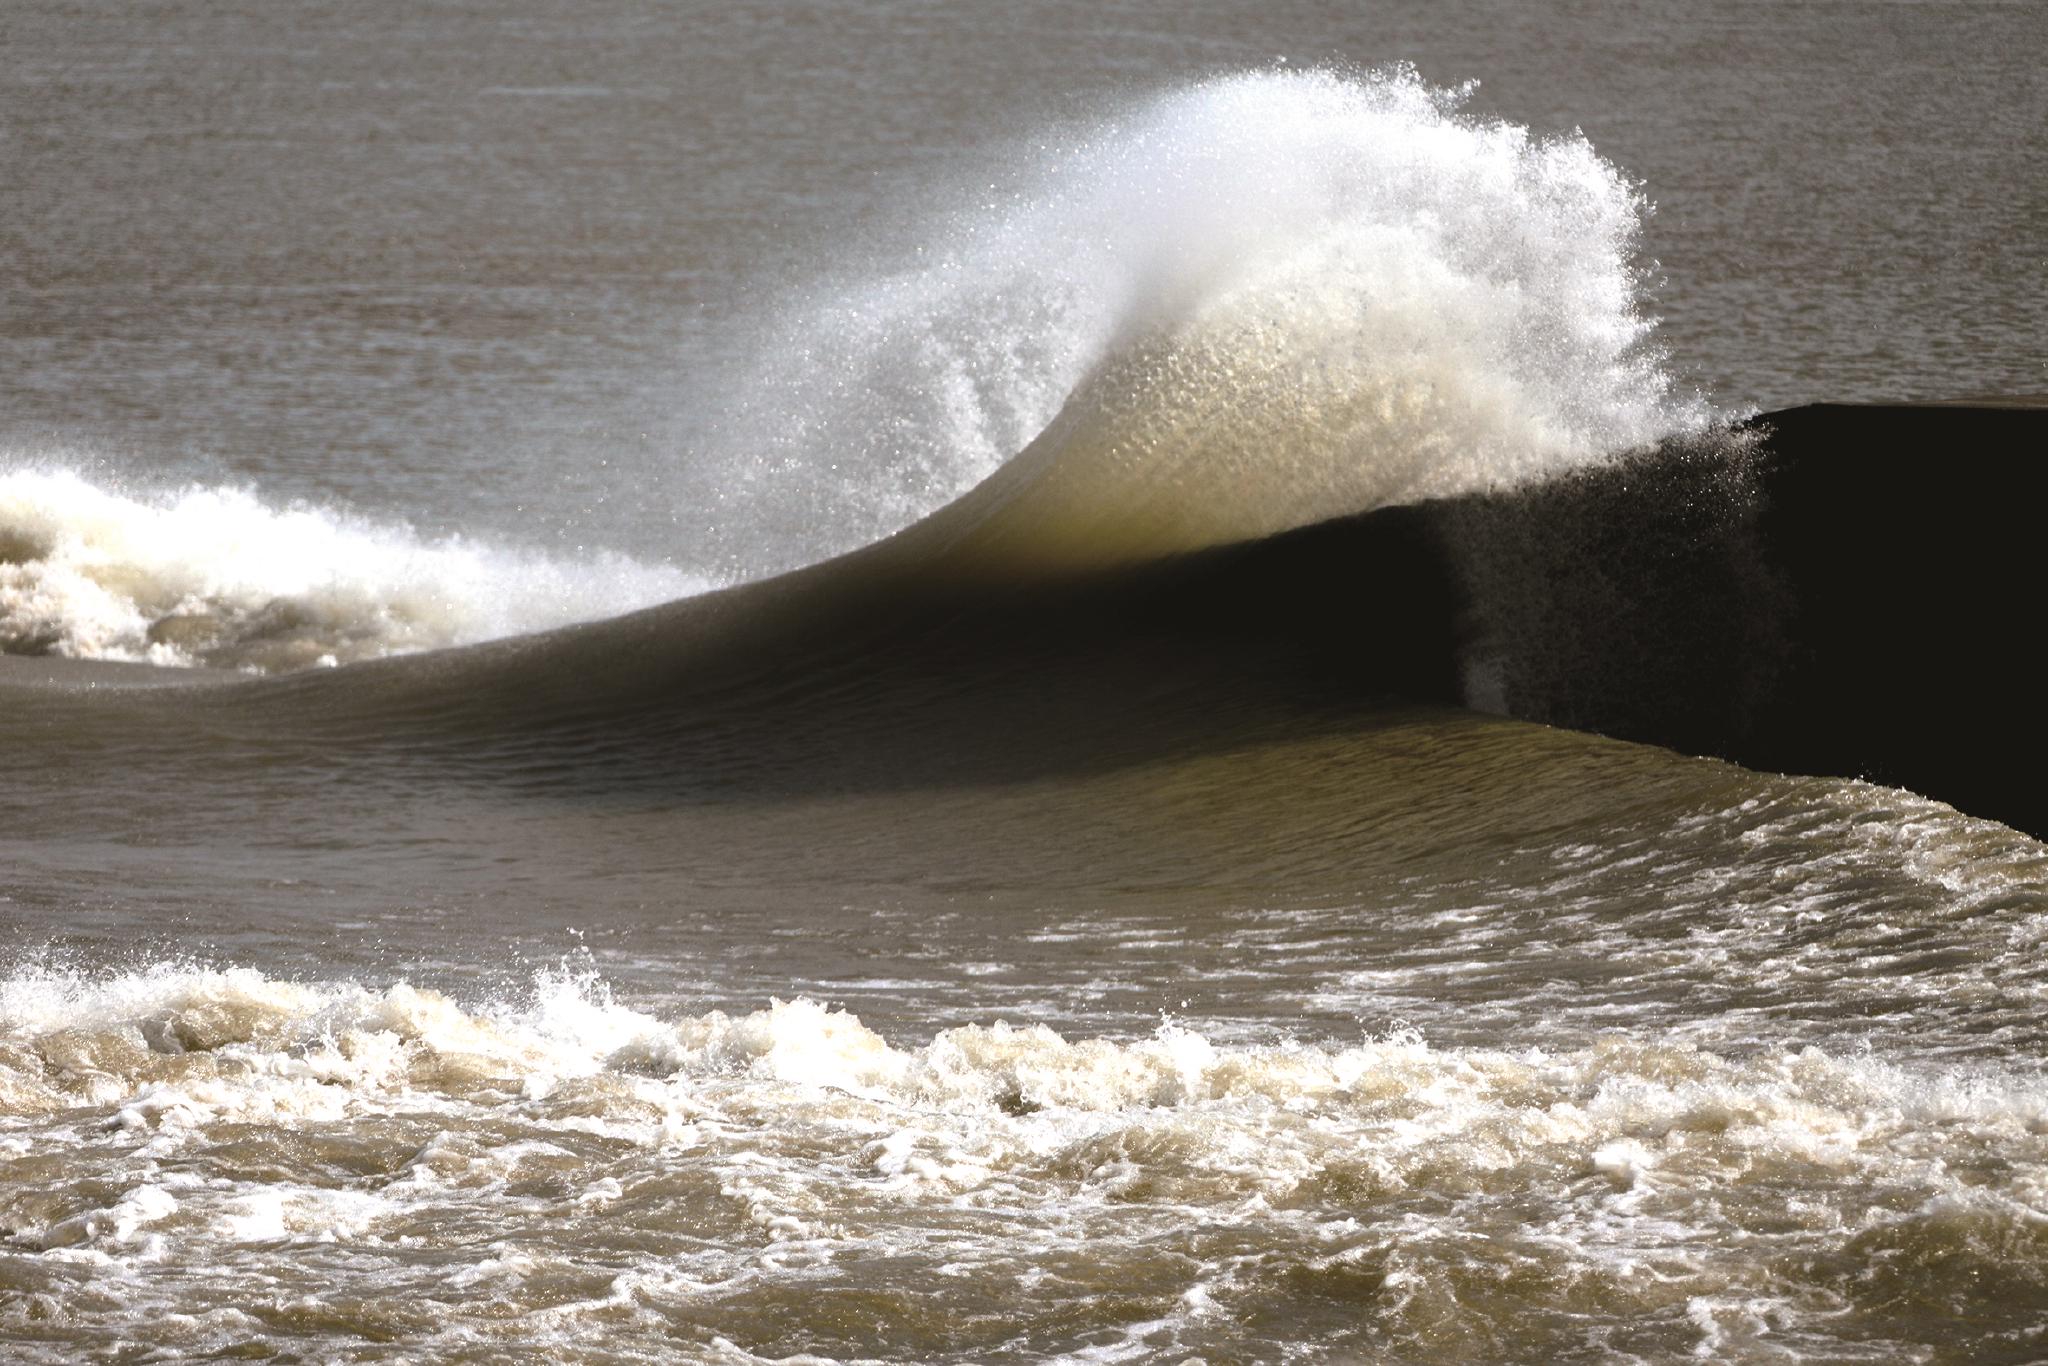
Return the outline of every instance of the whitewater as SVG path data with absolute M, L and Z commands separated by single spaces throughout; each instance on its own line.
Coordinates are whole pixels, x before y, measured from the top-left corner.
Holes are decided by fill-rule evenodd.
M 1189 7 L 1170 32 L 1133 6 L 1062 19 L 732 6 L 679 19 L 610 0 L 521 0 L 515 22 L 372 2 L 394 34 L 253 5 L 157 16 L 148 47 L 38 8 L 6 99 L 23 151 L 18 329 L 0 344 L 0 1345 L 27 1362 L 241 1357 L 333 1361 L 2032 1361 L 2048 1351 L 2048 850 L 1965 797 L 1712 758 L 1824 641 L 1783 542 L 1843 519 L 1788 520 L 1792 476 L 1835 477 L 1848 417 L 1757 409 L 1914 376 L 1915 397 L 2024 385 L 2026 205 L 1971 178 L 1986 145 L 2037 166 L 2020 86 L 2041 43 L 2006 7 L 1915 6 L 1850 35 L 1810 14 L 1658 13 L 1653 45 L 1608 18 L 1460 12 L 1461 48 L 1417 21 Z M 1921 275 L 1968 220 L 1959 316 L 1838 287 Z M 1883 90 L 1905 51 L 1949 54 L 1917 124 L 1838 90 Z M 1951 198 L 1899 196 L 1891 164 L 1953 171 Z M 1855 420 L 2006 432 L 1977 408 Z M 1970 585 L 1941 619 L 1978 622 L 2019 585 Z
M 1911 1069 L 1811 1048 L 1728 1059 L 1679 1041 L 1562 1051 L 1432 1048 L 1413 1032 L 1341 1045 L 1221 1046 L 1170 1020 L 1144 1040 L 1067 1039 L 1047 1027 L 964 1026 L 899 1050 L 850 1015 L 808 1001 L 663 1021 L 618 1005 L 590 974 L 555 971 L 476 1013 L 413 986 L 299 985 L 250 972 L 160 968 L 87 982 L 50 972 L 6 983 L 9 1111 L 58 1118 L 32 1140 L 9 1140 L 15 1169 L 60 1149 L 94 1155 L 104 1194 L 16 1180 L 10 1241 L 64 1280 L 83 1272 L 136 1284 L 134 1293 L 66 1312 L 76 1326 L 155 1319 L 155 1341 L 183 1353 L 220 1352 L 273 1325 L 318 1354 L 396 1335 L 439 1357 L 509 1349 L 573 1355 L 595 1339 L 651 1360 L 693 1341 L 710 1361 L 755 1359 L 731 1340 L 803 1294 L 818 1347 L 851 1353 L 927 1319 L 954 1351 L 1008 1353 L 1024 1306 L 1051 1293 L 1073 1301 L 1071 1334 L 1106 1328 L 1077 1359 L 1141 1358 L 1169 1336 L 1184 1352 L 1227 1341 L 1246 1305 L 1280 1294 L 1289 1333 L 1326 1332 L 1377 1300 L 1361 1349 L 1445 1345 L 1488 1353 L 1515 1342 L 1634 1354 L 1695 1336 L 1701 1352 L 1833 1350 L 1840 1325 L 1913 1288 L 1914 1263 L 1955 1262 L 1996 1283 L 2030 1239 L 2046 1189 L 1987 1177 L 2000 1163 L 2048 1157 L 2048 1089 L 2000 1069 Z M 259 1267 L 277 1307 L 253 1317 L 235 1280 L 151 1291 L 151 1266 Z M 1840 1272 L 1789 1283 L 1772 1265 L 1832 1255 L 1843 1239 L 1898 1266 L 1872 1282 Z M 880 1259 L 916 1263 L 932 1279 L 919 1289 L 848 1293 L 835 1267 Z M 1520 1281 L 1558 1286 L 1563 1302 L 1486 1302 Z M 1796 1212 L 1771 1209 L 1772 1182 L 1809 1190 Z M 1522 1206 L 1532 1186 L 1561 1191 L 1537 1218 Z M 1151 1301 L 1158 1318 L 1119 1323 L 1121 1307 Z M 265 1133 L 260 1175 L 238 1148 Z M 1373 1208 L 1372 1218 L 1329 1217 L 1331 1203 Z M 47 1288 L 23 1307 L 61 1307 Z M 1124 1249 L 1092 1268 L 1088 1248 Z M 291 1245 L 295 1267 L 264 1256 Z
M 1651 343 L 1634 253 L 1642 196 L 1582 138 L 1545 139 L 1461 112 L 1470 91 L 1436 90 L 1400 69 L 1269 73 L 1220 79 L 1027 149 L 997 201 L 958 211 L 911 254 L 916 266 L 848 286 L 821 284 L 771 325 L 753 375 L 714 417 L 718 444 L 694 460 L 713 475 L 720 521 L 650 565 L 613 551 L 570 557 L 525 554 L 298 501 L 281 506 L 247 487 L 192 486 L 138 494 L 99 485 L 61 460 L 16 454 L 0 478 L 0 646 L 11 652 L 274 672 L 461 644 L 618 613 L 879 541 L 957 497 L 976 494 L 977 536 L 1046 569 L 1188 551 L 1418 498 L 1515 485 L 1707 426 L 1705 401 L 1676 391 Z
M 0 472 L 0 648 L 9 653 L 277 672 L 458 645 L 615 613 L 700 591 L 707 582 L 664 566 L 641 564 L 614 552 L 567 561 L 449 538 L 439 540 L 314 505 L 272 507 L 246 487 L 192 487 L 137 497 L 95 485 L 62 466 Z

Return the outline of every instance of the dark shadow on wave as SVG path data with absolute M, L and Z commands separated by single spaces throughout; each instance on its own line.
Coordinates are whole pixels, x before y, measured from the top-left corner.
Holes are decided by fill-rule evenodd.
M 2048 481 L 2048 406 L 2038 401 L 1901 405 L 1814 404 L 1754 419 L 1755 446 L 1672 451 L 1549 487 L 1403 512 L 1430 522 L 1459 582 L 1464 700 L 1515 716 L 1727 758 L 1757 769 L 1859 777 L 1917 791 L 2039 836 L 2048 832 L 2036 650 L 2045 582 L 2037 525 Z
M 1456 590 L 1430 524 L 1408 517 L 1329 526 L 1149 564 L 1070 577 L 1007 582 L 864 552 L 761 584 L 550 637 L 218 692 L 214 722 L 249 735 L 286 732 L 324 747 L 390 749 L 562 794 L 591 792 L 693 800 L 766 799 L 831 792 L 1033 781 L 1393 724 L 1406 703 L 1458 703 Z
M 2048 408 L 2019 405 L 1816 405 L 1765 415 L 1743 432 L 1694 439 L 1543 487 L 1390 509 L 1168 562 L 1049 584 L 995 585 L 870 572 L 802 600 L 794 615 L 721 660 L 722 680 L 684 667 L 671 694 L 607 739 L 618 713 L 589 719 L 585 741 L 618 756 L 621 737 L 646 752 L 613 772 L 686 788 L 786 790 L 1019 779 L 1361 727 L 1397 700 L 1458 705 L 1734 760 L 1752 768 L 1858 777 L 1921 792 L 2036 834 L 2048 833 L 2037 665 L 2044 576 L 2037 530 L 2048 463 Z
M 141 735 L 202 727 L 210 742 L 268 747 L 281 761 L 379 753 L 558 793 L 636 794 L 688 801 L 1032 780 L 1381 726 L 1405 703 L 1463 706 L 1731 759 L 1755 768 L 1864 777 L 1922 792 L 2037 834 L 2048 832 L 2034 654 L 2042 577 L 2035 533 L 2048 420 L 2044 407 L 1817 405 L 1763 416 L 1748 431 L 1688 441 L 1542 487 L 1393 508 L 1203 553 L 1075 577 L 1006 580 L 962 569 L 933 538 L 910 535 L 788 576 L 565 632 L 253 685 L 133 695 Z

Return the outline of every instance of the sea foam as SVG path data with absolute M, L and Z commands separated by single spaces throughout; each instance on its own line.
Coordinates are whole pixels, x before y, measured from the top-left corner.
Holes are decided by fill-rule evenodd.
M 1729 1054 L 1642 1032 L 1561 1050 L 1437 1047 L 1415 1033 L 1245 1044 L 1168 1021 L 1146 1038 L 1071 1037 L 1043 1024 L 957 1024 L 892 1042 L 853 1014 L 801 999 L 738 1014 L 651 1011 L 620 1001 L 586 964 L 541 972 L 529 986 L 462 1001 L 425 983 L 293 982 L 246 968 L 164 963 L 120 972 L 17 964 L 0 982 L 0 1249 L 22 1267 L 177 1265 L 174 1346 L 221 1351 L 245 1325 L 210 1322 L 262 1284 L 270 1312 L 313 1312 L 304 1329 L 325 1345 L 407 1327 L 433 1356 L 509 1342 L 673 1346 L 710 1326 L 743 1334 L 794 1293 L 859 1313 L 917 1314 L 941 1298 L 940 1332 L 1000 1344 L 1023 1322 L 1104 1313 L 1088 1339 L 1153 1345 L 1199 1341 L 1206 1318 L 1275 1304 L 1320 1314 L 1335 1296 L 1363 1330 L 1405 1349 L 1444 1333 L 1537 1335 L 1563 1351 L 1648 1321 L 1668 1346 L 1707 1353 L 1759 1335 L 1828 1355 L 1846 1302 L 1887 1303 L 1857 1272 L 1921 1258 L 1936 1288 L 1966 1288 L 1986 1274 L 2026 1283 L 2046 1266 L 2048 1095 L 2032 1069 L 1910 1066 L 1798 1047 Z M 44 1310 L 125 1335 L 171 1307 L 148 1278 L 98 1279 L 91 1295 L 52 1278 Z M 1028 1304 L 986 1298 L 990 1282 L 1031 1289 Z M 404 1318 L 421 1295 L 440 1307 L 431 1324 Z
M 143 495 L 102 486 L 69 469 L 29 467 L 0 472 L 0 652 L 274 672 L 461 644 L 616 614 L 704 589 L 705 579 L 604 552 L 571 559 L 508 549 L 461 537 L 430 538 L 411 529 L 305 503 L 273 504 L 244 486 L 197 486 Z

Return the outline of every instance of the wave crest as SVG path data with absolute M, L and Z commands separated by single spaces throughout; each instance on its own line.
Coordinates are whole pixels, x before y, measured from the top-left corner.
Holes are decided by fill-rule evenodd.
M 889 554 L 918 578 L 1093 568 L 1253 538 L 1383 505 L 1532 481 L 1707 425 L 1706 404 L 1676 391 L 1654 346 L 1635 255 L 1643 197 L 1580 136 L 1547 139 L 1463 112 L 1467 91 L 1434 89 L 1403 67 L 1374 73 L 1265 71 L 1219 78 L 1166 94 L 1106 125 L 1039 145 L 988 202 L 943 222 L 914 268 L 810 298 L 781 330 L 721 424 L 722 458 L 702 462 L 715 485 L 678 512 L 720 518 L 676 550 L 690 562 L 761 574 L 880 540 L 924 518 Z M 0 651 L 280 671 L 479 641 L 620 613 L 708 588 L 706 580 L 608 555 L 567 562 L 443 540 L 301 504 L 277 509 L 236 488 L 193 488 L 166 498 L 131 498 L 63 473 L 0 473 Z
M 1021 184 L 962 217 L 918 252 L 919 266 L 814 300 L 791 319 L 728 425 L 749 455 L 727 493 L 764 500 L 800 542 L 771 557 L 783 565 L 877 538 L 995 474 L 994 496 L 1008 509 L 1028 487 L 1034 512 L 1008 511 L 1005 553 L 1059 562 L 1131 558 L 1259 535 L 1381 504 L 1522 482 L 1706 425 L 1706 404 L 1675 389 L 1654 346 L 1635 254 L 1645 200 L 1581 135 L 1549 139 L 1462 112 L 1468 91 L 1434 89 L 1401 67 L 1376 73 L 1266 71 L 1219 78 L 1168 94 L 1104 128 L 1032 151 Z

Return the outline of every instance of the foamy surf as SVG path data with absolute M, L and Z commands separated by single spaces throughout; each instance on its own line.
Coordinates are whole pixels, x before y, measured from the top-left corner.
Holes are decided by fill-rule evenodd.
M 457 645 L 612 615 L 705 589 L 702 577 L 608 553 L 568 558 L 503 548 L 460 537 L 428 538 L 407 527 L 304 503 L 274 504 L 245 486 L 192 486 L 161 493 L 128 493 L 61 468 L 0 470 L 0 652 L 278 672 Z
M 416 983 L 288 982 L 248 969 L 163 965 L 123 974 L 22 968 L 0 984 L 0 1270 L 0 1316 L 18 1344 L 46 1320 L 195 1353 L 259 1344 L 278 1331 L 315 1350 L 404 1334 L 422 1352 L 599 1351 L 617 1359 L 855 1357 L 884 1325 L 934 1359 L 1002 1355 L 1019 1335 L 1070 1360 L 1125 1360 L 1197 1352 L 1268 1331 L 1360 1352 L 1519 1345 L 1544 1354 L 1741 1356 L 1755 1350 L 1883 1351 L 1883 1322 L 1903 1302 L 1978 1297 L 2048 1277 L 2048 1091 L 2037 1073 L 1901 1066 L 1809 1048 L 1731 1053 L 1626 1033 L 1568 1051 L 1433 1047 L 1417 1034 L 1229 1045 L 1177 1021 L 1141 1038 L 1070 1038 L 1042 1025 L 969 1024 L 901 1044 L 814 1000 L 666 1018 L 624 1005 L 589 971 L 545 971 L 525 990 L 466 1004 Z

